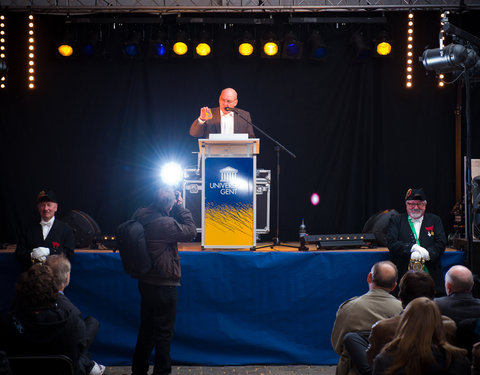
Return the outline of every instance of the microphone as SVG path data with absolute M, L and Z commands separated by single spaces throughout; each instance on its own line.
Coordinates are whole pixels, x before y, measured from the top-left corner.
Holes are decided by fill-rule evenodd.
M 238 110 L 236 108 L 230 107 L 225 107 L 226 112 L 227 111 L 230 111 L 238 114 Z

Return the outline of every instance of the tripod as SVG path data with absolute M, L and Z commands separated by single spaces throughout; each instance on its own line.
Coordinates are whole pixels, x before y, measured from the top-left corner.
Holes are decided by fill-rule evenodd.
M 277 185 L 276 190 L 276 214 L 277 212 L 276 221 L 276 232 L 271 244 L 258 247 L 256 245 L 249 250 L 253 251 L 260 248 L 271 247 L 273 250 L 274 246 L 279 246 L 295 248 L 300 248 L 292 245 L 282 244 L 280 237 L 280 219 L 279 221 L 280 215 L 279 216 L 280 208 L 280 152 L 284 151 L 294 158 L 296 158 L 296 155 L 290 151 L 260 128 L 251 122 L 243 116 L 234 108 L 229 108 L 229 110 L 233 111 L 241 118 L 261 133 L 275 144 L 274 149 L 276 153 L 276 181 Z

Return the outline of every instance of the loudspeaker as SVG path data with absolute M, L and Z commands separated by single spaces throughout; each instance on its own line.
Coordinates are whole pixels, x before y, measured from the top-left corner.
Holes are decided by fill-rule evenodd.
M 376 213 L 369 218 L 365 224 L 363 228 L 362 233 L 374 233 L 376 240 L 378 246 L 387 246 L 386 232 L 390 218 L 398 214 L 396 210 L 392 209 L 388 209 Z
M 88 248 L 98 240 L 100 239 L 101 235 L 101 230 L 97 224 L 89 215 L 84 212 L 77 210 L 71 210 L 63 220 L 65 222 L 73 229 L 75 238 L 75 244 L 76 248 Z

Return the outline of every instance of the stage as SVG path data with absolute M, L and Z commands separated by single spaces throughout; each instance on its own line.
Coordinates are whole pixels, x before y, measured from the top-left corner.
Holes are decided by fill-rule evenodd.
M 172 346 L 172 358 L 175 363 L 205 365 L 288 364 L 335 365 L 338 357 L 331 347 L 330 335 L 338 306 L 347 299 L 367 292 L 366 277 L 373 263 L 390 258 L 386 248 L 325 251 L 311 251 L 301 252 L 291 248 L 280 247 L 272 249 L 268 247 L 253 251 L 247 249 L 233 251 L 201 250 L 198 244 L 181 244 L 180 251 L 182 266 L 182 285 L 179 289 L 179 300 L 175 334 Z M 101 322 L 99 335 L 91 349 L 93 359 L 105 365 L 127 365 L 131 362 L 139 320 L 139 295 L 136 281 L 123 272 L 119 254 L 111 251 L 78 250 L 73 257 L 71 283 L 65 293 L 80 309 L 85 316 L 92 315 Z M 0 251 L 0 281 L 2 288 L 0 307 L 2 314 L 8 309 L 12 297 L 14 281 L 20 270 L 11 250 Z M 442 258 L 444 272 L 453 264 L 463 264 L 464 254 L 460 251 L 448 250 Z

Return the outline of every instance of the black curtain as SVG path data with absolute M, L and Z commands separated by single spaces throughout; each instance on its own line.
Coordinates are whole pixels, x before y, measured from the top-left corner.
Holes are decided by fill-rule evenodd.
M 0 199 L 3 209 L 0 227 L 0 241 L 14 243 L 20 226 L 36 216 L 35 196 L 44 186 L 53 189 L 59 198 L 59 217 L 73 209 L 83 210 L 93 217 L 104 233 L 110 233 L 140 205 L 148 203 L 158 178 L 158 167 L 166 161 L 179 160 L 185 166 L 196 166 L 197 140 L 188 135 L 188 128 L 203 106 L 216 106 L 221 88 L 234 87 L 239 95 L 239 107 L 250 111 L 253 122 L 295 154 L 295 159 L 281 152 L 280 238 L 284 241 L 297 239 L 299 222 L 304 218 L 309 234 L 359 233 L 367 219 L 377 211 L 392 208 L 403 211 L 403 197 L 408 187 L 423 187 L 427 193 L 428 210 L 441 215 L 448 234 L 451 230 L 451 210 L 455 202 L 455 108 L 457 103 L 455 83 L 439 90 L 434 73 L 429 75 L 417 59 L 425 47 L 438 48 L 439 16 L 437 12 L 418 12 L 415 17 L 415 38 L 414 88 L 405 89 L 405 58 L 406 12 L 386 13 L 394 41 L 392 54 L 385 58 L 358 59 L 351 43 L 352 33 L 369 25 L 330 25 L 325 36 L 329 52 L 325 61 L 269 59 L 238 59 L 233 52 L 234 27 L 214 26 L 215 56 L 204 60 L 172 58 L 165 60 L 142 59 L 134 60 L 114 56 L 90 60 L 79 58 L 67 61 L 55 57 L 55 47 L 64 18 L 57 16 L 36 16 L 37 62 L 37 88 L 33 91 L 26 90 L 25 36 L 25 14 L 13 13 L 8 16 L 9 44 L 9 89 L 0 93 L 1 185 Z M 257 132 L 262 143 L 257 163 L 258 168 L 276 170 L 274 144 Z M 478 133 L 478 87 L 472 86 L 472 123 L 475 140 Z M 474 20 L 478 12 L 457 17 L 473 33 L 477 32 Z M 271 232 L 275 234 L 276 182 L 272 180 Z M 311 206 L 310 197 L 316 191 L 320 196 L 320 204 Z M 474 140 L 474 157 L 480 157 Z

